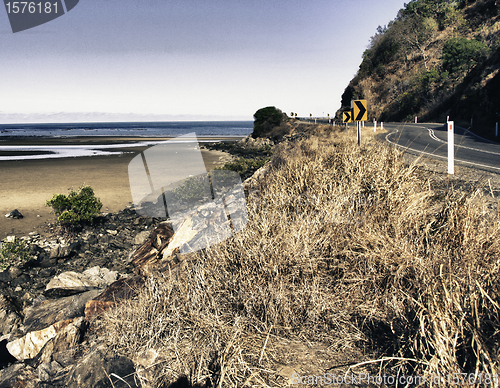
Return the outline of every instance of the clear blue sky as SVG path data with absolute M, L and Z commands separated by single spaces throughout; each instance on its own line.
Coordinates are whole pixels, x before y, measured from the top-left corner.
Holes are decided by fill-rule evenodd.
M 16 121 L 93 121 L 107 117 L 111 120 L 148 119 L 252 119 L 253 112 L 262 107 L 273 105 L 288 113 L 293 111 L 302 116 L 332 114 L 340 107 L 341 94 L 359 67 L 361 56 L 378 25 L 386 25 L 405 4 L 402 0 L 373 1 L 369 0 L 80 0 L 79 4 L 68 13 L 48 23 L 22 32 L 12 33 L 4 6 L 0 7 L 0 123 Z

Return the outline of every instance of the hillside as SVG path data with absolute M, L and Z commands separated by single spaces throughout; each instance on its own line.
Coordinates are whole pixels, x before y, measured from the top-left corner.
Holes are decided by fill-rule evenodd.
M 463 0 L 457 1 L 435 0 L 411 0 L 387 26 L 378 28 L 365 51 L 358 72 L 343 92 L 338 118 L 343 110 L 349 109 L 351 99 L 367 99 L 369 106 L 369 118 L 381 121 L 412 121 L 416 115 L 420 121 L 445 121 L 447 116 L 459 123 L 469 126 L 473 117 L 476 131 L 484 133 L 485 128 L 494 128 L 494 123 L 500 120 L 500 2 L 493 0 Z

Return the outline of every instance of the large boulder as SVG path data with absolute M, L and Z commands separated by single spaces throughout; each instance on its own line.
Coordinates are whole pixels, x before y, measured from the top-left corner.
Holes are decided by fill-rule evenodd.
M 101 268 L 96 266 L 79 273 L 71 271 L 64 272 L 50 280 L 45 289 L 44 295 L 49 296 L 59 295 L 61 296 L 74 294 L 96 289 L 104 288 L 110 284 L 117 280 L 118 274 L 116 271 L 111 271 L 106 268 Z
M 25 316 L 22 329 L 25 334 L 33 331 L 41 330 L 57 322 L 80 317 L 84 315 L 85 304 L 99 295 L 103 290 L 93 290 L 79 294 L 58 299 L 45 301 L 38 305 L 29 307 L 24 310 Z
M 8 343 L 7 348 L 10 354 L 20 361 L 22 361 L 36 357 L 40 351 L 50 339 L 54 338 L 62 330 L 73 322 L 72 318 L 67 320 L 57 322 L 44 329 L 30 332 L 22 337 Z
M 66 388 L 104 388 L 108 387 L 121 388 L 139 388 L 140 386 L 136 384 L 134 363 L 128 358 L 101 347 L 93 351 L 78 362 L 71 370 L 68 375 L 66 383 Z
M 42 364 L 49 364 L 54 360 L 58 361 L 58 364 L 64 364 L 60 357 L 67 358 L 67 351 L 75 348 L 82 341 L 87 325 L 85 318 L 80 317 L 74 319 L 67 325 L 58 331 L 56 335 L 52 338 L 44 345 L 33 359 L 30 365 L 34 367 L 37 367 Z

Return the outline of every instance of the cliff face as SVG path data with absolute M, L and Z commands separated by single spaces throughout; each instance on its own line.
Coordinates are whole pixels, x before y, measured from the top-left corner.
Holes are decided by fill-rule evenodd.
M 459 1 L 437 0 L 411 0 L 386 27 L 379 27 L 364 53 L 358 72 L 346 88 L 342 96 L 341 107 L 337 113 L 339 118 L 342 111 L 350 108 L 351 99 L 368 99 L 370 119 L 385 121 L 412 121 L 415 115 L 426 121 L 445 121 L 447 116 L 458 122 L 469 123 L 472 117 L 478 128 L 490 126 L 500 119 L 500 0 L 463 0 Z

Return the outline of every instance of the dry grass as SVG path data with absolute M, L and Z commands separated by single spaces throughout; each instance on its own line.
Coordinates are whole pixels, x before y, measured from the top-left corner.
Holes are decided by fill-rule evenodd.
M 406 166 L 399 151 L 380 144 L 358 147 L 351 134 L 319 128 L 316 134 L 298 142 L 279 145 L 272 158 L 272 173 L 257 191 L 250 193 L 247 200 L 249 221 L 245 229 L 232 239 L 194 254 L 177 273 L 148 279 L 147 286 L 137 299 L 126 302 L 106 315 L 100 323 L 110 344 L 148 369 L 138 373 L 145 386 L 159 387 L 184 376 L 193 384 L 222 387 L 265 386 L 288 386 L 290 380 L 277 370 L 301 361 L 291 359 L 292 343 L 306 344 L 308 349 L 324 349 L 325 360 L 312 359 L 309 370 L 302 365 L 301 373 L 346 372 L 349 364 L 365 362 L 361 367 L 350 365 L 353 372 L 367 371 L 395 376 L 402 373 L 429 377 L 454 373 L 498 373 L 500 295 L 499 278 L 499 220 L 486 216 L 477 197 L 481 192 L 442 191 L 434 188 L 432 180 L 421 175 L 415 165 Z M 348 355 L 343 367 L 337 365 L 342 355 Z

